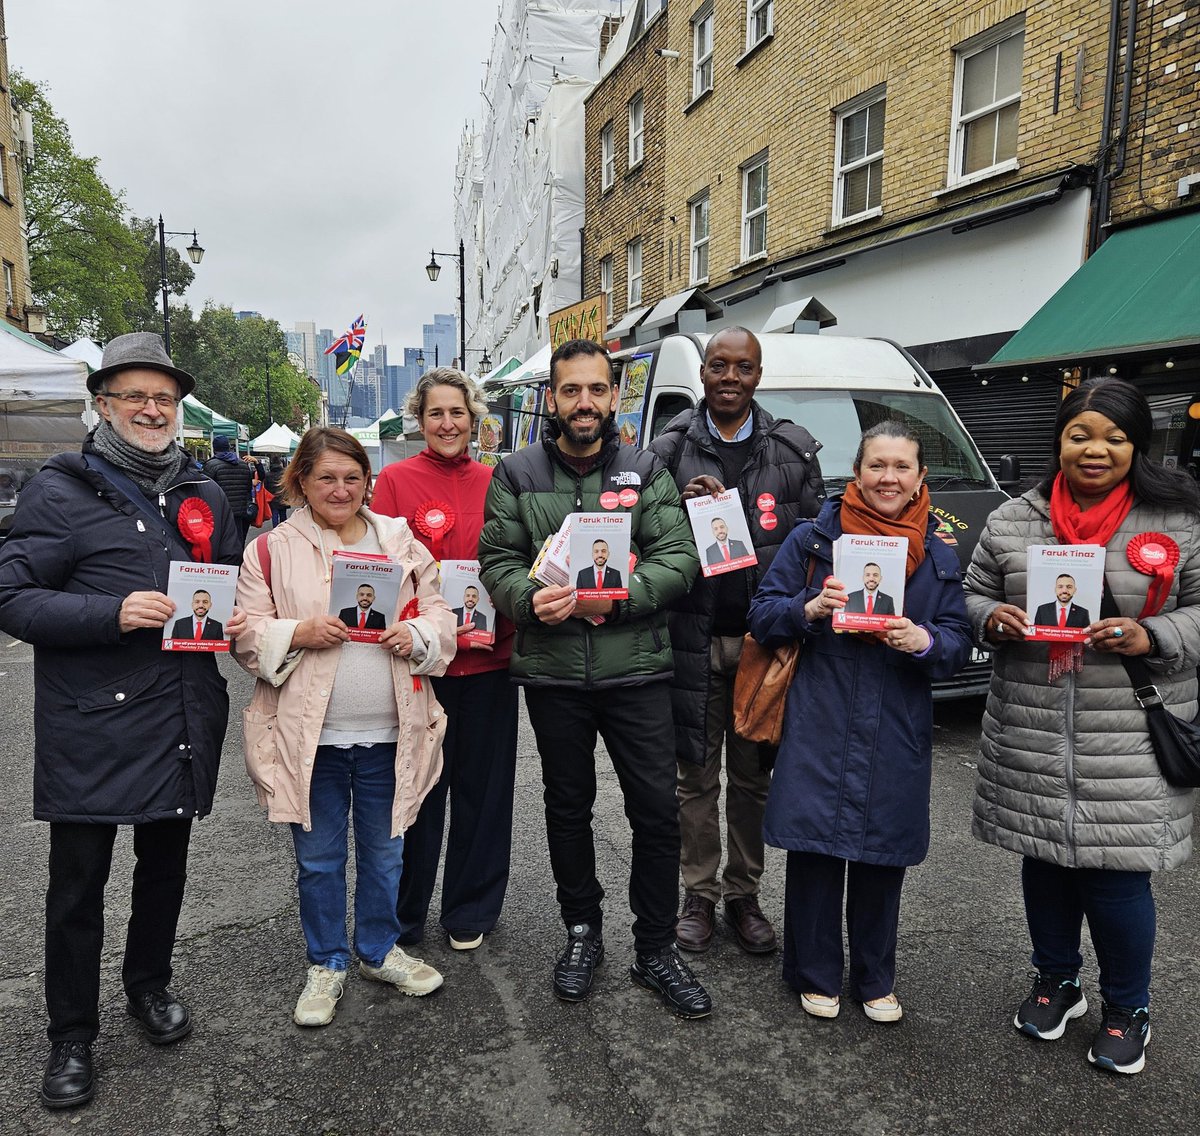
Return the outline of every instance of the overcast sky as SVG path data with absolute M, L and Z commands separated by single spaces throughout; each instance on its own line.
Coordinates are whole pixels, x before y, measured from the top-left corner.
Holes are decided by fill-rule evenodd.
M 436 285 L 423 272 L 431 247 L 453 251 L 453 175 L 463 124 L 480 120 L 480 91 L 499 4 L 494 0 L 4 0 L 10 67 L 48 85 L 52 106 L 69 125 L 77 152 L 100 157 L 100 171 L 137 216 L 163 216 L 168 230 L 196 230 L 206 254 L 186 299 L 198 310 L 207 299 L 275 318 L 286 328 L 306 318 L 340 333 L 361 310 L 369 323 L 367 347 L 384 340 L 393 351 L 421 343 L 421 327 L 436 312 L 457 313 L 457 270 L 450 260 Z

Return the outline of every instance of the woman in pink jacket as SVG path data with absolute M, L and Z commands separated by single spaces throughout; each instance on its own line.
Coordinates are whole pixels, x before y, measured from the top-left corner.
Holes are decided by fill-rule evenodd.
M 439 972 L 400 949 L 396 899 L 402 869 L 403 835 L 439 774 L 445 718 L 425 675 L 443 674 L 455 651 L 455 619 L 439 592 L 437 566 L 403 520 L 379 516 L 364 507 L 371 476 L 369 460 L 360 443 L 343 429 L 314 427 L 304 435 L 284 476 L 285 495 L 296 508 L 285 523 L 247 547 L 236 600 L 247 614 L 247 626 L 234 647 L 236 660 L 257 679 L 251 704 L 244 714 L 246 766 L 270 820 L 290 823 L 297 857 L 300 913 L 310 967 L 293 1016 L 299 1026 L 322 1026 L 332 1021 L 351 958 L 346 933 L 346 878 L 348 818 L 353 813 L 357 871 L 354 945 L 363 978 L 390 984 L 406 994 L 425 995 L 443 984 Z M 329 610 L 333 555 L 336 550 L 386 557 L 405 570 L 399 597 L 378 643 L 350 641 L 349 628 Z

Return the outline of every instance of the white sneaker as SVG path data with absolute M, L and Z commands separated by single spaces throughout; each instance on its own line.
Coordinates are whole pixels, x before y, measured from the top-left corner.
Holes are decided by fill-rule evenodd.
M 483 944 L 484 937 L 483 933 L 468 931 L 449 932 L 449 944 L 452 949 L 458 951 L 468 951 L 476 949 Z
M 816 993 L 801 993 L 801 1005 L 804 1011 L 810 1015 L 816 1017 L 830 1019 L 836 1018 L 840 1011 L 840 996 L 827 996 Z
M 393 985 L 403 993 L 415 996 L 424 996 L 439 988 L 444 980 L 442 975 L 422 960 L 410 956 L 397 944 L 389 952 L 379 967 L 371 967 L 364 961 L 360 963 L 360 973 L 367 979 L 378 982 Z
M 890 993 L 884 996 L 863 1003 L 863 1009 L 869 1019 L 876 1022 L 892 1022 L 900 1020 L 903 1014 L 902 1007 L 894 993 Z
M 315 1027 L 328 1025 L 335 1016 L 337 1002 L 344 992 L 346 972 L 312 964 L 308 970 L 305 986 L 296 1004 L 293 1016 L 294 1021 L 298 1026 Z

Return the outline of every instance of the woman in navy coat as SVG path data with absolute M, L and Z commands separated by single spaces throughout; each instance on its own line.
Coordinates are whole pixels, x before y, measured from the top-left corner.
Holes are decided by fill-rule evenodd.
M 873 1021 L 896 1021 L 903 1011 L 893 989 L 900 897 L 906 867 L 922 862 L 928 851 L 932 737 L 931 680 L 949 678 L 965 665 L 972 646 L 957 555 L 934 534 L 920 438 L 900 422 L 884 422 L 865 432 L 854 465 L 855 478 L 841 498 L 828 501 L 815 521 L 801 524 L 790 533 L 751 604 L 748 626 L 758 642 L 771 646 L 798 639 L 802 648 L 795 679 L 788 693 L 782 738 L 766 807 L 764 834 L 767 844 L 788 850 L 783 977 L 801 996 L 802 1007 L 815 1017 L 836 1018 L 843 984 L 842 893 L 850 948 L 850 993 Z M 846 586 L 832 576 L 832 545 L 844 532 L 909 539 L 903 616 L 889 619 L 885 632 L 834 633 L 829 616 L 846 603 Z

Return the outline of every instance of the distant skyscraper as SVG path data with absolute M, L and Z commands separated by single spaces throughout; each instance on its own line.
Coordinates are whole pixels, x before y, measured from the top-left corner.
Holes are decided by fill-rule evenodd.
M 316 340 L 316 329 L 314 321 L 297 321 L 295 325 L 295 331 L 303 336 L 304 346 L 303 354 L 305 370 L 312 378 L 319 380 Z
M 240 321 L 249 318 L 261 318 L 261 313 L 250 310 L 241 310 L 234 313 L 236 320 Z
M 435 314 L 433 324 L 423 324 L 423 349 L 426 370 L 432 369 L 435 365 L 452 366 L 458 353 L 458 343 L 457 322 L 455 316 L 446 314 Z

